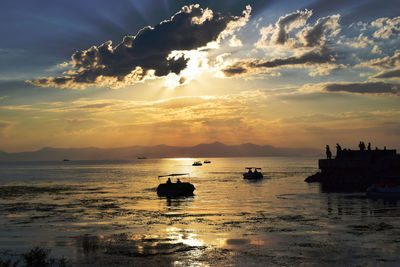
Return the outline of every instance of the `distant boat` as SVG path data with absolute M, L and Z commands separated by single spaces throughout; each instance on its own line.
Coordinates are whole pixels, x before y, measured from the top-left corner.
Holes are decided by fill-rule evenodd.
M 209 160 L 204 160 L 204 164 L 208 164 L 212 162 Z
M 191 165 L 194 166 L 202 166 L 202 163 L 200 161 L 196 161 Z
M 400 198 L 400 185 L 398 184 L 394 181 L 389 181 L 391 182 L 383 182 L 379 184 L 373 184 L 367 188 L 366 192 L 366 196 L 372 198 Z
M 71 160 L 68 159 L 63 159 L 64 162 L 69 161 Z
M 261 170 L 261 168 L 251 167 L 247 167 L 244 169 L 248 170 L 247 172 L 243 173 L 243 178 L 246 179 L 261 179 L 263 178 L 263 174 L 259 171 L 257 170 Z M 254 168 L 254 171 L 251 170 Z
M 168 177 L 167 182 L 165 183 L 160 183 L 158 187 L 157 188 L 157 194 L 161 196 L 189 196 L 193 195 L 193 192 L 195 189 L 194 185 L 189 182 L 181 182 L 180 179 L 186 177 L 190 174 L 186 173 L 182 173 L 184 174 L 173 174 L 158 176 L 158 179 L 166 177 Z M 170 178 L 177 178 L 176 182 L 172 182 Z
M 147 159 L 147 157 L 137 157 L 137 159 Z

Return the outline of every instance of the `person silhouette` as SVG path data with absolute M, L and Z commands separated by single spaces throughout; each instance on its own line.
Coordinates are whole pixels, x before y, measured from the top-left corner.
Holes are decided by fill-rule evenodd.
M 171 184 L 171 179 L 169 178 L 168 177 L 167 184 Z
M 177 180 L 178 185 L 179 184 L 181 183 L 181 182 L 179 178 Z
M 337 151 L 336 156 L 338 158 L 342 156 L 342 148 L 341 147 L 337 142 L 336 147 Z
M 365 150 L 365 146 L 364 142 L 360 141 L 359 146 L 360 151 L 364 151 Z
M 371 143 L 369 141 L 367 149 L 369 151 L 371 151 Z
M 327 159 L 331 159 L 332 155 L 332 153 L 331 153 L 329 145 L 326 145 L 326 151 Z

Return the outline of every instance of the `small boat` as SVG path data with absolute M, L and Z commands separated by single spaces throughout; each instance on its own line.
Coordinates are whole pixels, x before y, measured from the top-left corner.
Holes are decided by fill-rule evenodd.
M 167 182 L 165 183 L 160 183 L 158 187 L 157 188 L 157 194 L 161 196 L 192 196 L 195 189 L 194 185 L 189 182 L 181 182 L 180 179 L 186 177 L 190 174 L 186 173 L 182 173 L 184 174 L 173 174 L 158 176 L 158 179 L 166 177 L 168 177 Z M 177 178 L 176 182 L 172 182 L 170 178 Z
M 140 156 L 142 157 L 137 157 L 137 159 L 147 159 L 147 157 L 144 157 Z
M 209 160 L 204 160 L 204 164 L 210 164 L 212 162 Z
M 243 173 L 243 178 L 246 179 L 262 179 L 263 177 L 262 173 L 259 171 L 257 170 L 261 170 L 261 168 L 251 167 L 247 167 L 244 169 L 248 170 L 247 172 Z M 254 168 L 254 171 L 251 170 Z
M 64 162 L 71 161 L 68 159 L 63 159 Z
M 196 161 L 191 165 L 194 166 L 202 166 L 202 163 L 200 161 Z
M 366 196 L 372 198 L 400 198 L 400 185 L 395 181 L 385 181 L 387 182 L 382 182 L 379 184 L 373 184 L 367 188 L 366 192 Z

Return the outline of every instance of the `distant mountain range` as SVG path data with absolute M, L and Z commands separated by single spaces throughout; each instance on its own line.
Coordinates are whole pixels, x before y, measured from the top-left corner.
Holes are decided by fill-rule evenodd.
M 189 147 L 183 147 L 163 145 L 151 146 L 136 146 L 116 148 L 98 148 L 94 147 L 78 148 L 56 148 L 48 147 L 35 151 L 30 152 L 8 153 L 0 150 L 0 161 L 52 161 L 50 160 L 60 161 L 64 159 L 75 160 L 125 160 L 136 159 L 137 157 L 158 158 L 181 157 L 240 157 L 263 156 L 318 156 L 322 155 L 322 150 L 310 148 L 280 148 L 267 145 L 257 145 L 250 143 L 229 146 L 219 142 L 208 144 L 201 144 Z

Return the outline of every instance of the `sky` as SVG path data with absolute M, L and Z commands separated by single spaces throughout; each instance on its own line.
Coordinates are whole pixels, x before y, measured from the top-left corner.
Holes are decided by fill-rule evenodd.
M 356 148 L 360 140 L 372 143 L 372 147 L 400 149 L 400 7 L 396 1 L 384 0 L 295 1 L 291 0 L 227 1 L 129 0 L 109 1 L 103 0 L 71 1 L 51 0 L 1 0 L 0 5 L 0 117 L 0 150 L 11 152 L 29 151 L 49 147 L 118 147 L 138 145 L 149 146 L 163 144 L 181 146 L 188 146 L 219 141 L 231 145 L 249 143 L 282 147 L 300 147 L 324 148 L 326 144 Z

